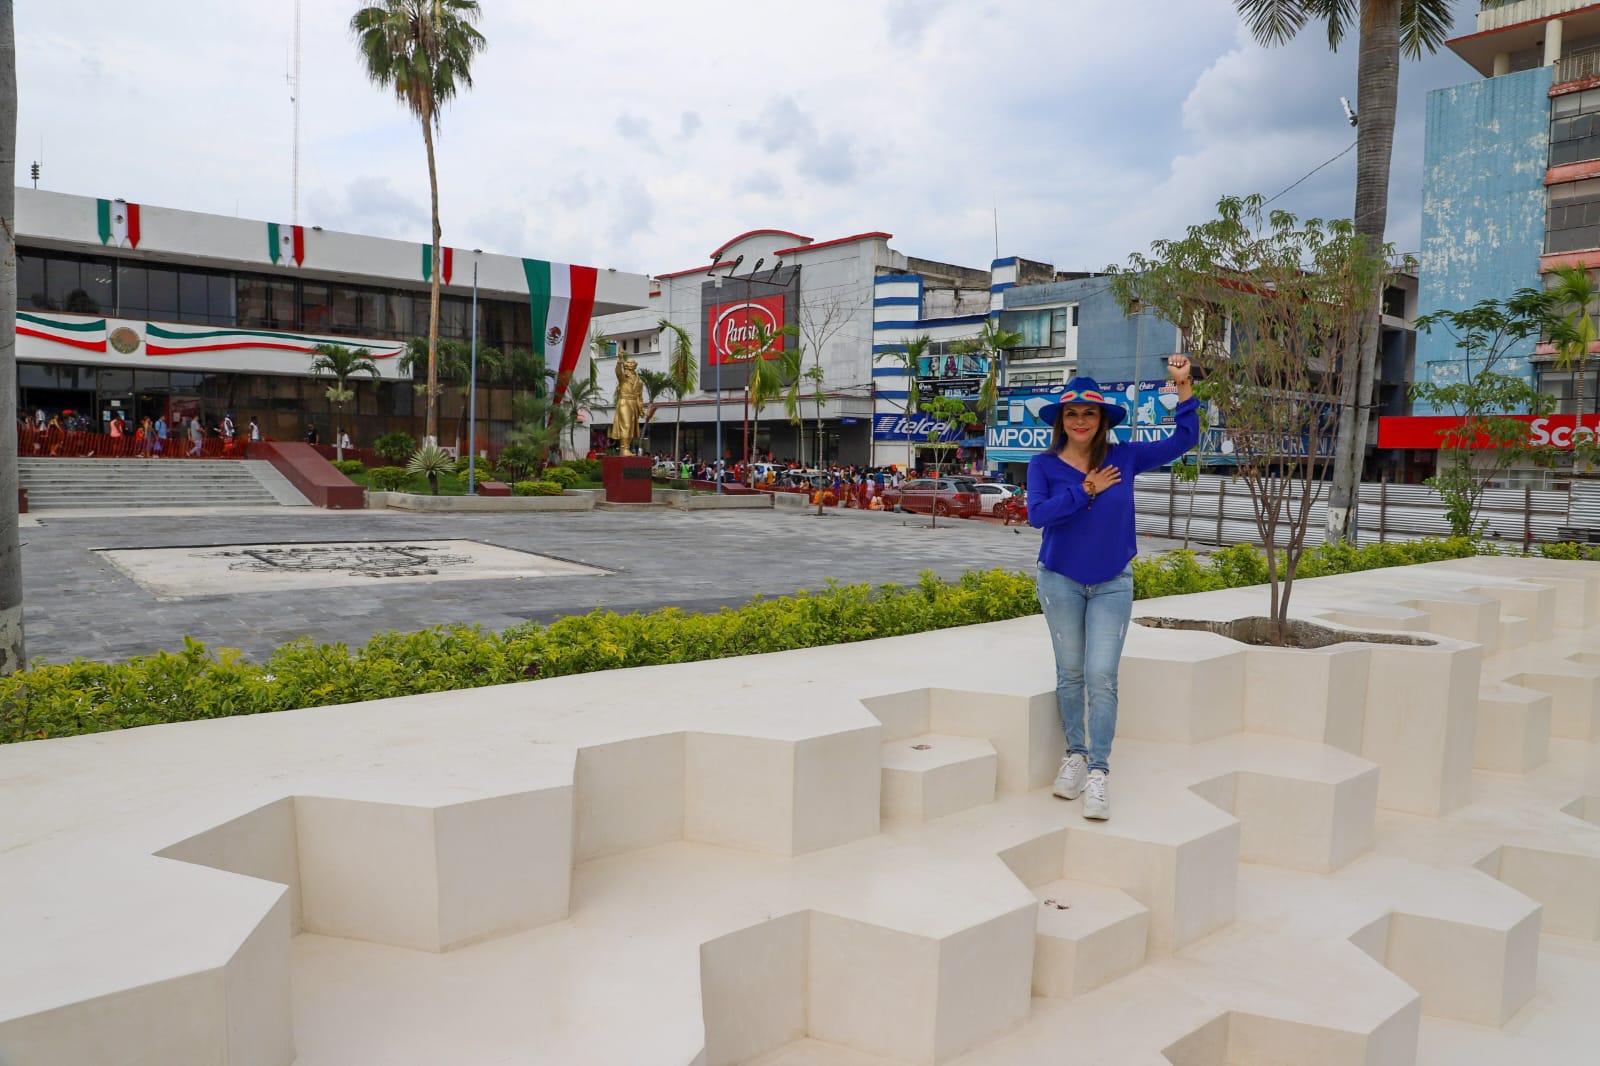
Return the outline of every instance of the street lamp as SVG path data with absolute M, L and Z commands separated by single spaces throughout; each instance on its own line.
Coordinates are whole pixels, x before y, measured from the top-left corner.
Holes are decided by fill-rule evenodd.
M 713 468 L 716 480 L 715 490 L 717 494 L 722 494 L 722 465 L 723 457 L 721 359 L 715 359 L 716 419 L 716 456 Z M 708 275 L 714 279 L 714 287 L 720 296 L 724 275 L 715 274 L 716 269 L 723 264 L 717 259 L 708 270 Z M 740 255 L 732 262 L 727 276 L 732 276 L 742 262 L 744 257 Z M 708 349 L 715 358 L 715 336 L 707 338 Z
M 475 495 L 475 472 L 476 438 L 475 407 L 477 342 L 478 278 L 479 257 L 483 254 L 481 249 L 474 249 L 472 306 L 471 317 L 471 346 L 469 388 L 469 474 L 468 495 Z

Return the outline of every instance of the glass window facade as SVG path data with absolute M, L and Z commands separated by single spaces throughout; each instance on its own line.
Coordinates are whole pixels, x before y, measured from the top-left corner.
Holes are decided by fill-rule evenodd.
M 274 275 L 208 270 L 18 247 L 18 309 L 129 317 L 189 324 L 307 332 L 327 335 L 399 340 L 428 334 L 429 294 L 425 291 L 302 280 Z M 526 302 L 479 298 L 478 335 L 481 343 L 502 349 L 531 346 L 530 312 Z M 439 336 L 465 342 L 472 334 L 470 296 L 440 294 Z
M 1556 253 L 1600 247 L 1600 177 L 1551 186 L 1548 191 L 1548 203 L 1545 253 Z

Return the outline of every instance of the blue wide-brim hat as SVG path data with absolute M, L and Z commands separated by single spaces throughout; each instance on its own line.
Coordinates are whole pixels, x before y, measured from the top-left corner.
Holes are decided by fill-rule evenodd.
M 1079 376 L 1068 382 L 1064 390 L 1050 403 L 1040 409 L 1040 417 L 1047 424 L 1053 426 L 1056 422 L 1063 406 L 1070 404 L 1094 404 L 1101 407 L 1106 425 L 1113 428 L 1125 419 L 1127 409 L 1107 399 L 1094 379 L 1086 376 Z

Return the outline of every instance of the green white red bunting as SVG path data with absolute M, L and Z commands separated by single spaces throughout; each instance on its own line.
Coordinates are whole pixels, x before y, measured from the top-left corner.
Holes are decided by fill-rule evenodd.
M 441 245 L 441 252 L 442 268 L 440 274 L 442 283 L 447 285 L 451 282 L 453 270 L 453 248 Z M 422 276 L 425 281 L 432 279 L 432 269 L 433 247 L 431 243 L 422 244 Z
M 597 268 L 526 259 L 523 262 L 530 295 L 531 330 L 534 350 L 543 356 L 546 367 L 555 366 L 558 371 L 552 398 L 559 403 L 585 346 L 589 323 L 594 306 L 597 277 Z
M 25 312 L 18 312 L 16 318 L 16 335 L 31 337 L 87 351 L 105 352 L 107 348 L 107 319 L 86 320 L 77 317 L 62 319 L 49 318 Z
M 304 236 L 304 227 L 299 225 L 281 225 L 277 223 L 267 223 L 267 236 L 269 257 L 274 264 L 284 261 L 298 266 L 302 264 L 305 255 Z
M 352 346 L 349 338 L 323 338 L 287 332 L 234 329 L 174 329 L 150 323 L 146 325 L 145 354 L 149 356 L 169 356 L 239 349 L 266 349 L 290 351 L 311 354 L 320 343 L 339 343 Z M 396 358 L 404 348 L 401 344 L 362 345 L 374 360 Z
M 118 200 L 97 199 L 97 231 L 102 244 L 126 245 L 133 248 L 137 247 L 141 236 L 140 215 L 140 204 Z

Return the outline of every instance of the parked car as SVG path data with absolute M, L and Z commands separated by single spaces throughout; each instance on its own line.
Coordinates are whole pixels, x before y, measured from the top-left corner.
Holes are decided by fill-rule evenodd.
M 1001 505 L 1005 500 L 1021 491 L 1019 486 L 998 482 L 977 482 L 973 487 L 980 497 L 982 510 L 986 513 L 997 515 L 1001 514 Z
M 969 480 L 952 478 L 921 478 L 907 481 L 897 488 L 885 488 L 882 495 L 884 508 L 935 514 L 939 516 L 954 515 L 965 518 L 975 517 L 983 511 L 982 500 Z

